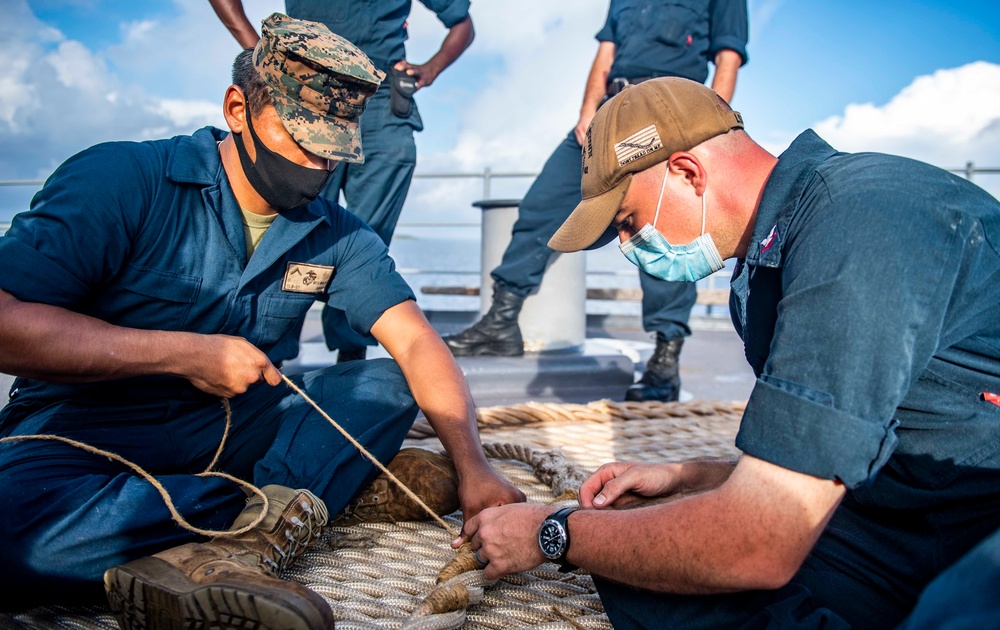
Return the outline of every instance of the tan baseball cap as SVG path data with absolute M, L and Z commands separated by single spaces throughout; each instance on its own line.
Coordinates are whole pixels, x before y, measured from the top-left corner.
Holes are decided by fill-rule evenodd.
M 582 152 L 582 201 L 548 242 L 548 247 L 561 252 L 577 251 L 591 246 L 608 230 L 627 192 L 633 174 L 642 171 L 668 159 L 675 152 L 689 150 L 711 138 L 743 127 L 742 115 L 731 110 L 713 90 L 697 82 L 677 77 L 649 79 L 640 84 L 628 86 L 599 109 L 587 131 L 586 142 Z
M 367 101 L 375 92 L 385 76 L 361 50 L 345 39 L 333 33 L 321 23 L 291 18 L 275 12 L 262 23 L 262 36 L 253 53 L 255 68 L 268 86 L 272 102 L 285 128 L 299 145 L 315 155 L 333 160 L 360 163 L 364 161 L 359 122 Z

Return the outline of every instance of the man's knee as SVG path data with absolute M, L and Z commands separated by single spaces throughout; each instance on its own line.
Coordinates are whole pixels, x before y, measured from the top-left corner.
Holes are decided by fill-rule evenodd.
M 374 411 L 378 410 L 377 415 L 399 417 L 402 422 L 408 418 L 411 424 L 417 412 L 417 406 L 402 371 L 394 360 L 386 358 L 378 358 L 342 363 L 304 374 L 302 378 L 307 393 L 321 406 L 323 401 L 329 401 L 334 408 L 340 406 L 361 407 Z
M 394 360 L 386 358 L 378 358 L 360 362 L 359 367 L 365 371 L 362 389 L 367 393 L 379 397 L 384 397 L 394 406 L 405 412 L 416 414 L 417 407 L 408 383 L 400 367 Z

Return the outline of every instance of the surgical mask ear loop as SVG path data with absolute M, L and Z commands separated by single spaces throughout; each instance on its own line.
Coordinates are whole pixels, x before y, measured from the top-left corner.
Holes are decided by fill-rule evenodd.
M 701 232 L 701 236 L 705 234 L 706 216 L 706 198 L 707 188 L 701 196 L 701 201 L 703 216 Z
M 667 180 L 667 176 L 669 172 L 669 165 L 668 165 L 662 181 L 657 205 L 652 226 L 653 228 L 658 230 L 656 225 L 658 221 L 658 217 L 661 207 L 663 194 L 665 190 L 665 185 Z M 702 219 L 701 236 L 705 234 L 706 219 L 707 214 L 706 209 L 706 198 L 707 188 L 701 196 L 702 214 L 703 214 Z
M 656 209 L 652 226 L 654 229 L 658 229 L 656 226 L 662 202 L 662 198 L 665 190 L 665 185 L 667 180 L 667 176 L 669 171 L 669 166 L 668 164 L 662 181 Z

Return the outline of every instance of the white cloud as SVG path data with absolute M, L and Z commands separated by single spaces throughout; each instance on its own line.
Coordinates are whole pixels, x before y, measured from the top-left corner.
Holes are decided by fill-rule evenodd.
M 120 26 L 123 42 L 109 50 L 90 49 L 83 42 L 67 39 L 63 34 L 38 20 L 24 0 L 14 0 L 6 7 L 14 18 L 0 26 L 0 37 L 5 43 L 5 61 L 0 67 L 0 170 L 5 178 L 35 178 L 47 176 L 58 164 L 77 151 L 102 141 L 151 139 L 189 132 L 206 124 L 222 124 L 221 97 L 228 80 L 228 67 L 238 48 L 211 13 L 213 31 L 222 31 L 204 38 L 206 45 L 195 45 L 193 40 L 206 33 L 193 27 L 206 19 L 202 12 L 184 13 L 171 23 L 144 20 Z M 186 76 L 196 76 L 199 66 L 213 67 L 221 77 L 207 97 L 186 97 L 178 94 Z M 173 57 L 169 71 L 154 63 Z M 231 48 L 225 55 L 214 54 L 212 40 L 215 48 Z M 217 96 L 215 103 L 206 100 Z
M 43 65 L 48 65 L 55 73 L 56 80 L 65 88 L 71 91 L 79 91 L 92 95 L 108 92 L 114 80 L 103 61 L 92 53 L 82 43 L 75 41 L 62 41 L 54 51 L 45 56 Z
M 472 94 L 459 115 L 459 126 L 454 145 L 449 151 L 434 157 L 439 166 L 465 170 L 490 166 L 498 170 L 539 170 L 550 153 L 577 121 L 587 74 L 597 49 L 595 36 L 606 16 L 607 4 L 604 0 L 576 1 L 568 12 L 564 3 L 541 3 L 528 0 L 514 0 L 509 2 L 475 4 L 473 11 L 477 34 L 471 56 L 500 58 L 482 91 Z
M 939 70 L 932 74 L 918 77 L 887 103 L 881 106 L 870 103 L 848 105 L 842 114 L 816 123 L 815 130 L 837 148 L 846 151 L 876 151 L 900 154 L 943 166 L 963 165 L 967 159 L 992 166 L 1000 163 L 1000 65 L 979 61 L 958 68 Z
M 163 99 L 150 106 L 150 111 L 169 120 L 175 128 L 187 128 L 194 129 L 209 125 L 220 126 L 224 125 L 221 102 L 167 99 Z
M 813 129 L 839 150 L 851 152 L 871 151 L 901 155 L 949 169 L 963 168 L 968 161 L 980 167 L 993 168 L 1000 164 L 1000 65 L 983 61 L 979 61 L 956 68 L 939 70 L 930 75 L 920 76 L 887 103 L 881 106 L 870 103 L 847 105 L 842 115 L 830 117 L 816 124 Z M 980 174 L 973 177 L 975 182 L 1000 198 L 1000 174 Z

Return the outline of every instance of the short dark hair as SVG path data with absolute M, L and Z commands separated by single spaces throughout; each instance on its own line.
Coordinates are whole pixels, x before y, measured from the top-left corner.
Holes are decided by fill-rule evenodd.
M 259 114 L 265 106 L 271 103 L 271 100 L 268 87 L 256 69 L 253 60 L 254 49 L 248 48 L 239 53 L 233 62 L 232 71 L 232 82 L 241 89 L 246 97 L 251 114 Z

